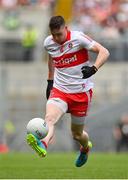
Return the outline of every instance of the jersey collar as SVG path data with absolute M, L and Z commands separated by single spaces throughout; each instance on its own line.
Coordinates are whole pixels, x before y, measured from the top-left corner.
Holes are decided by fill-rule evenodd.
M 62 44 L 66 43 L 65 42 L 70 40 L 71 38 L 71 30 L 70 32 L 67 28 L 67 34 L 66 39 Z
M 70 40 L 71 38 L 71 31 L 67 29 L 67 33 L 66 40 L 62 43 L 60 45 L 64 44 L 65 42 Z M 53 38 L 51 39 L 55 42 L 56 42 Z

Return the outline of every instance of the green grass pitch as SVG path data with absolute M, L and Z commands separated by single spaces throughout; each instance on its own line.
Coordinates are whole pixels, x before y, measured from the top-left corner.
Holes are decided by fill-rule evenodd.
M 0 154 L 0 179 L 4 178 L 9 179 L 9 178 L 14 179 L 87 179 L 85 178 L 91 179 L 95 178 L 96 179 L 118 179 L 128 179 L 128 154 L 115 154 L 109 153 L 103 154 L 91 153 L 89 159 L 88 163 L 84 166 L 80 168 L 76 168 L 74 164 L 74 162 L 76 158 L 76 153 L 48 153 L 47 157 L 42 159 L 43 158 L 40 158 L 35 154 L 10 153 L 5 155 Z

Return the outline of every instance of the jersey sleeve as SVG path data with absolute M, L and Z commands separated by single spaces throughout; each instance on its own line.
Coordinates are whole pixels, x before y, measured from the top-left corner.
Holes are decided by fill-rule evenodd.
M 53 43 L 52 40 L 52 36 L 51 35 L 47 37 L 45 38 L 47 39 L 45 39 L 43 44 L 44 48 L 47 52 L 50 56 L 52 54 L 51 47 L 52 49 L 51 44 Z
M 46 38 L 43 43 L 43 46 L 46 51 L 47 51 L 47 38 Z
M 80 33 L 78 38 L 79 38 L 80 45 L 84 48 L 88 49 L 89 50 L 93 47 L 96 42 L 88 36 L 81 32 Z

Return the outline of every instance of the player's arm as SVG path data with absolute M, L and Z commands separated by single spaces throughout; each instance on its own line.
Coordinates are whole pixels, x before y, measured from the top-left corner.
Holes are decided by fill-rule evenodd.
M 54 76 L 54 70 L 53 61 L 50 55 L 49 54 L 48 67 L 48 80 L 53 80 Z
M 91 49 L 89 50 L 96 53 L 97 53 L 97 57 L 95 62 L 94 65 L 98 70 L 107 60 L 109 56 L 109 51 L 104 47 L 100 44 L 96 42 L 95 43 Z
M 89 50 L 93 52 L 97 53 L 97 57 L 95 62 L 93 66 L 89 67 L 90 66 L 83 66 L 82 68 L 83 78 L 86 78 L 84 79 L 88 78 L 97 72 L 100 67 L 106 62 L 109 56 L 109 51 L 104 47 L 100 44 L 96 42 L 95 43 Z
M 50 92 L 53 87 L 53 84 L 54 72 L 53 62 L 51 57 L 49 54 L 48 67 L 48 76 L 47 83 L 48 81 L 46 92 L 46 96 L 48 100 L 50 93 Z
M 106 62 L 109 56 L 109 51 L 107 49 L 97 42 L 94 41 L 90 38 L 82 33 L 81 33 L 79 37 L 81 46 L 89 50 L 90 51 L 97 53 L 97 57 L 93 66 L 89 67 L 90 66 L 83 66 L 82 68 L 83 78 L 88 78 L 97 72 L 100 67 Z

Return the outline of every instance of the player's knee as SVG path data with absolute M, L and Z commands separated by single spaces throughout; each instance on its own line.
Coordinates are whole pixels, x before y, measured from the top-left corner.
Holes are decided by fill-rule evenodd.
M 72 135 L 74 140 L 78 140 L 79 141 L 81 139 L 82 135 L 82 133 L 80 132 L 72 132 Z

